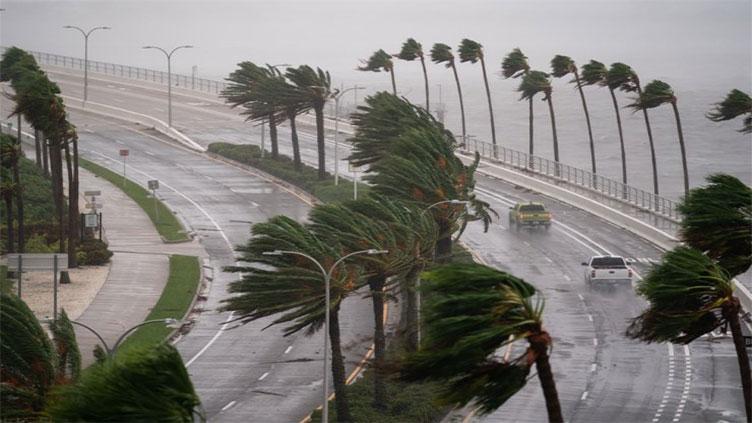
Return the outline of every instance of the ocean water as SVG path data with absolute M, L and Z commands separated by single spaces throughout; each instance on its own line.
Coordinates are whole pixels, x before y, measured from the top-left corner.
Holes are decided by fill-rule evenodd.
M 359 61 L 380 48 L 396 54 L 405 38 L 412 37 L 422 43 L 426 53 L 436 41 L 457 46 L 463 37 L 483 43 L 492 95 L 498 143 L 526 152 L 528 139 L 528 111 L 526 102 L 518 101 L 518 80 L 503 80 L 499 65 L 504 55 L 517 46 L 525 52 L 533 69 L 548 71 L 550 60 L 556 53 L 571 56 L 580 66 L 592 58 L 605 63 L 624 62 L 636 69 L 644 85 L 655 78 L 670 83 L 676 93 L 686 141 L 691 185 L 700 185 L 707 173 L 730 172 L 752 185 L 752 137 L 738 133 L 742 119 L 720 124 L 708 121 L 703 115 L 732 88 L 752 92 L 752 1 L 486 1 L 372 0 L 178 1 L 59 0 L 55 1 L 0 0 L 0 44 L 72 56 L 83 56 L 83 39 L 79 33 L 61 28 L 65 25 L 91 26 L 108 25 L 113 30 L 96 32 L 90 37 L 89 59 L 161 69 L 167 66 L 161 53 L 141 49 L 143 45 L 173 46 L 192 43 L 196 48 L 177 52 L 173 59 L 174 72 L 189 74 L 195 64 L 200 76 L 221 80 L 240 62 L 307 64 L 329 70 L 335 85 L 349 87 L 356 83 L 367 88 L 356 95 L 359 103 L 367 93 L 391 89 L 389 74 L 356 71 Z M 577 90 L 565 79 L 553 81 L 553 96 L 562 162 L 588 169 L 590 162 L 585 122 Z M 599 173 L 620 180 L 621 166 L 615 115 L 607 88 L 589 87 L 585 89 L 592 120 Z M 650 110 L 658 161 L 661 193 L 676 199 L 683 191 L 676 126 L 670 106 Z M 647 136 L 642 115 L 622 109 L 630 184 L 649 190 L 652 186 Z M 479 64 L 457 64 L 465 100 L 468 133 L 482 140 L 490 140 L 488 110 Z M 444 107 L 447 127 L 460 134 L 460 118 L 455 84 L 450 69 L 428 63 L 432 109 Z M 418 62 L 394 61 L 399 94 L 419 104 L 424 104 L 423 76 Z M 535 101 L 535 141 L 537 155 L 552 157 L 551 126 L 546 103 Z M 356 98 L 348 94 L 343 107 L 352 108 Z M 629 103 L 629 95 L 617 94 L 621 107 Z

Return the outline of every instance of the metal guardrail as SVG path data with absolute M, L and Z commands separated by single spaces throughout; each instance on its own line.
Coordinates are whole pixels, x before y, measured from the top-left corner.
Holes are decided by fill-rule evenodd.
M 166 85 L 168 79 L 167 72 L 144 68 L 89 60 L 88 65 L 89 72 L 93 72 L 120 77 L 151 82 Z M 209 93 L 218 94 L 227 86 L 225 82 L 201 78 L 195 76 L 172 73 L 172 81 L 178 88 L 189 89 Z M 42 52 L 29 51 L 40 64 L 84 70 L 84 59 Z M 7 48 L 2 46 L 3 51 Z
M 596 194 L 602 198 L 627 204 L 654 215 L 668 219 L 677 224 L 682 217 L 677 209 L 677 204 L 673 201 L 638 188 L 562 163 L 503 147 L 493 145 L 489 143 L 469 138 L 465 143 L 464 150 L 468 152 L 478 152 L 482 157 L 534 175 L 542 176 L 557 181 L 564 182 Z

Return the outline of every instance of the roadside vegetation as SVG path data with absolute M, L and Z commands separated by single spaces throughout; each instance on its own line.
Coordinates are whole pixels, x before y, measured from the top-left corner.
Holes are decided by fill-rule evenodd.
M 150 192 L 128 178 L 123 185 L 123 176 L 85 159 L 80 159 L 80 165 L 85 169 L 100 177 L 105 179 L 120 189 L 138 204 L 149 217 L 157 230 L 164 240 L 173 242 L 186 241 L 190 239 L 187 235 L 185 230 L 179 221 L 168 207 L 162 202 L 157 200 L 156 205 L 158 212 L 155 209 L 154 200 Z

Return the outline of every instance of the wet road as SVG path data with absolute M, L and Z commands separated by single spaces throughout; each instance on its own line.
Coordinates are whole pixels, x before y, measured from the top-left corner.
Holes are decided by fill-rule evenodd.
M 689 347 L 641 344 L 623 337 L 628 319 L 637 315 L 645 304 L 628 288 L 610 291 L 588 290 L 583 280 L 582 262 L 590 255 L 612 253 L 636 259 L 635 271 L 645 274 L 651 260 L 659 260 L 661 252 L 652 245 L 591 215 L 497 180 L 479 177 L 479 193 L 501 212 L 501 218 L 486 235 L 477 224 L 470 227 L 462 239 L 490 264 L 532 281 L 544 294 L 547 302 L 546 325 L 555 339 L 552 362 L 566 420 L 584 422 L 740 421 L 743 408 L 733 347 L 728 338 L 698 340 Z M 223 201 L 208 213 L 223 222 L 216 226 L 202 213 L 179 195 L 163 194 L 167 202 L 198 225 L 216 269 L 233 261 L 228 244 L 243 242 L 248 227 L 230 223 L 229 219 L 257 221 L 277 212 L 291 213 L 295 217 L 305 216 L 305 205 L 291 206 L 294 200 L 272 200 L 245 174 L 225 165 L 207 164 L 206 158 L 163 144 L 159 148 L 143 134 L 126 136 L 116 131 L 92 144 L 103 151 L 97 156 L 116 170 L 114 140 L 126 142 L 133 152 L 142 149 L 146 173 L 153 172 L 175 184 L 191 200 L 195 195 L 207 208 L 214 201 Z M 196 381 L 211 415 L 221 420 L 240 421 L 242 416 L 261 416 L 283 408 L 269 409 L 256 384 L 272 376 L 261 377 L 269 370 L 257 369 L 258 363 L 271 364 L 290 344 L 271 328 L 248 341 L 234 331 L 221 335 L 189 369 L 193 372 L 202 369 Z M 217 141 L 258 143 L 258 132 L 226 107 L 191 96 L 173 96 L 175 125 L 200 144 Z M 160 90 L 133 86 L 133 80 L 122 84 L 90 81 L 90 99 L 147 114 L 165 113 Z M 495 413 L 478 420 L 485 421 L 545 421 L 545 410 L 537 380 L 533 378 L 526 388 Z M 550 231 L 508 231 L 506 208 L 517 200 L 542 200 L 553 212 L 556 221 Z M 216 328 L 226 316 L 206 314 L 180 348 L 188 361 L 216 335 Z M 301 124 L 302 160 L 313 163 L 316 155 L 312 134 Z M 211 309 L 224 294 L 221 287 L 229 276 L 217 272 L 206 309 Z M 64 94 L 80 97 L 80 77 L 59 77 Z M 280 152 L 289 153 L 287 130 L 280 129 Z M 309 364 L 287 368 L 292 379 Z M 230 354 L 248 348 L 250 341 L 259 353 Z M 202 341 L 183 346 L 192 336 Z M 269 200 L 275 205 L 256 208 L 252 204 L 266 204 Z M 303 395 L 305 388 L 287 389 Z M 82 146 L 89 143 L 82 130 Z M 219 188 L 214 178 L 225 178 Z M 195 183 L 205 184 L 203 189 L 193 188 Z M 332 146 L 328 143 L 328 157 L 332 156 Z M 215 226 L 228 229 L 218 234 Z M 97 134 L 105 129 L 94 129 L 88 128 Z M 347 156 L 343 147 L 339 157 Z

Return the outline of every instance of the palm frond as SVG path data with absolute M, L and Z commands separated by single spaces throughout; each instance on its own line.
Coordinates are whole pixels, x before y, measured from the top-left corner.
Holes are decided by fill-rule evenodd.
M 521 93 L 520 100 L 529 99 L 542 92 L 547 96 L 551 91 L 551 85 L 548 74 L 540 71 L 530 71 L 524 75 L 517 91 Z
M 475 41 L 466 38 L 461 41 L 461 43 L 458 48 L 458 52 L 461 63 L 467 62 L 474 63 L 483 58 L 483 52 L 482 45 Z
M 636 75 L 632 68 L 626 64 L 617 62 L 612 64 L 606 75 L 605 85 L 612 89 L 618 89 L 625 92 L 632 92 L 637 91 L 637 86 L 635 82 L 636 78 Z
M 391 56 L 382 49 L 378 49 L 368 60 L 362 60 L 362 65 L 357 68 L 357 70 L 364 71 L 379 72 L 383 71 L 387 72 L 391 72 L 393 68 L 393 63 L 391 59 Z
M 437 43 L 433 45 L 430 53 L 432 61 L 437 64 L 444 63 L 447 68 L 451 68 L 454 64 L 454 56 L 452 52 L 451 47 L 445 44 L 441 43 Z
M 581 81 L 582 85 L 603 85 L 607 79 L 608 70 L 604 64 L 595 60 L 591 60 L 589 63 L 585 64 L 582 68 Z
M 403 44 L 399 53 L 394 56 L 400 59 L 408 61 L 412 61 L 423 57 L 424 54 L 422 49 L 422 45 L 412 38 L 408 38 Z
M 672 103 L 677 100 L 673 91 L 669 84 L 658 80 L 654 80 L 645 86 L 642 94 L 634 98 L 632 103 L 626 106 L 636 111 L 658 107 L 664 104 Z
M 519 48 L 516 48 L 504 58 L 501 65 L 502 69 L 502 75 L 506 78 L 516 78 L 529 71 L 530 68 L 527 61 L 528 57 L 523 54 Z
M 558 78 L 565 76 L 568 74 L 572 73 L 576 70 L 576 66 L 574 62 L 570 57 L 561 55 L 557 55 L 551 60 L 552 76 Z
M 715 104 L 715 108 L 706 114 L 707 118 L 715 122 L 719 122 L 733 119 L 741 115 L 750 114 L 745 118 L 743 128 L 738 132 L 747 133 L 752 133 L 752 98 L 747 94 L 737 89 L 734 89 L 729 92 L 724 100 Z
M 58 361 L 57 366 L 57 377 L 58 381 L 75 381 L 79 376 L 81 369 L 81 356 L 77 342 L 73 326 L 65 311 L 66 310 L 62 310 L 57 320 L 49 325 L 50 329 L 52 333 L 57 353 Z

